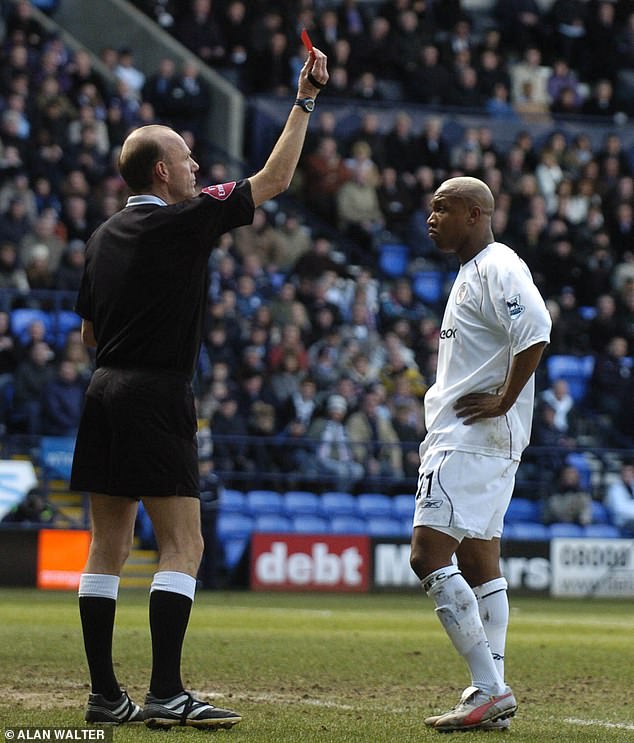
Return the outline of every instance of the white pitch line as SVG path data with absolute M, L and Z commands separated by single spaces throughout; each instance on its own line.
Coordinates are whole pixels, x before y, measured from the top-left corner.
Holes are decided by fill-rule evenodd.
M 593 726 L 611 729 L 621 729 L 623 730 L 634 731 L 634 724 L 624 723 L 615 723 L 599 720 L 587 720 L 575 718 L 564 718 L 563 722 L 573 725 L 582 726 Z

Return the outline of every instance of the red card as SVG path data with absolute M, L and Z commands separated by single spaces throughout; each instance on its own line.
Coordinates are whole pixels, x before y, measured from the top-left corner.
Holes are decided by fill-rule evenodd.
M 306 29 L 304 28 L 301 33 L 301 39 L 305 47 L 309 53 L 313 53 L 313 46 L 310 38 Z

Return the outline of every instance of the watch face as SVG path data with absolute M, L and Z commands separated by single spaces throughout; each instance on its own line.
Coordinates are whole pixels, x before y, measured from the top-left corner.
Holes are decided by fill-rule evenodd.
M 315 101 L 311 99 L 306 99 L 304 102 L 304 107 L 306 111 L 311 112 L 314 110 L 315 106 Z

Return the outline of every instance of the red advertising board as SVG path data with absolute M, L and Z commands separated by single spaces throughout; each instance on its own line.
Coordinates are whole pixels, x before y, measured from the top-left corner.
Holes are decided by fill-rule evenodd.
M 42 529 L 39 533 L 37 563 L 37 587 L 47 589 L 76 589 L 87 559 L 91 536 L 89 531 L 80 530 Z
M 257 590 L 366 592 L 369 588 L 370 572 L 370 541 L 368 537 L 355 535 L 308 535 L 259 533 L 252 536 L 251 545 L 251 588 Z

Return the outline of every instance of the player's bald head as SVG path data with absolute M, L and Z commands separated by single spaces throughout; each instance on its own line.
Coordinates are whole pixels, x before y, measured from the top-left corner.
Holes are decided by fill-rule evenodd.
M 120 174 L 130 188 L 135 193 L 146 193 L 151 190 L 154 167 L 158 161 L 165 159 L 170 146 L 180 136 L 168 127 L 161 125 L 147 125 L 139 128 L 130 133 L 123 143 L 118 162 Z
M 463 200 L 468 208 L 475 206 L 479 207 L 482 213 L 488 216 L 492 215 L 495 204 L 493 195 L 487 184 L 476 178 L 468 176 L 460 176 L 446 180 L 442 183 L 435 193 L 436 197 L 444 196 L 451 198 L 459 198 Z

